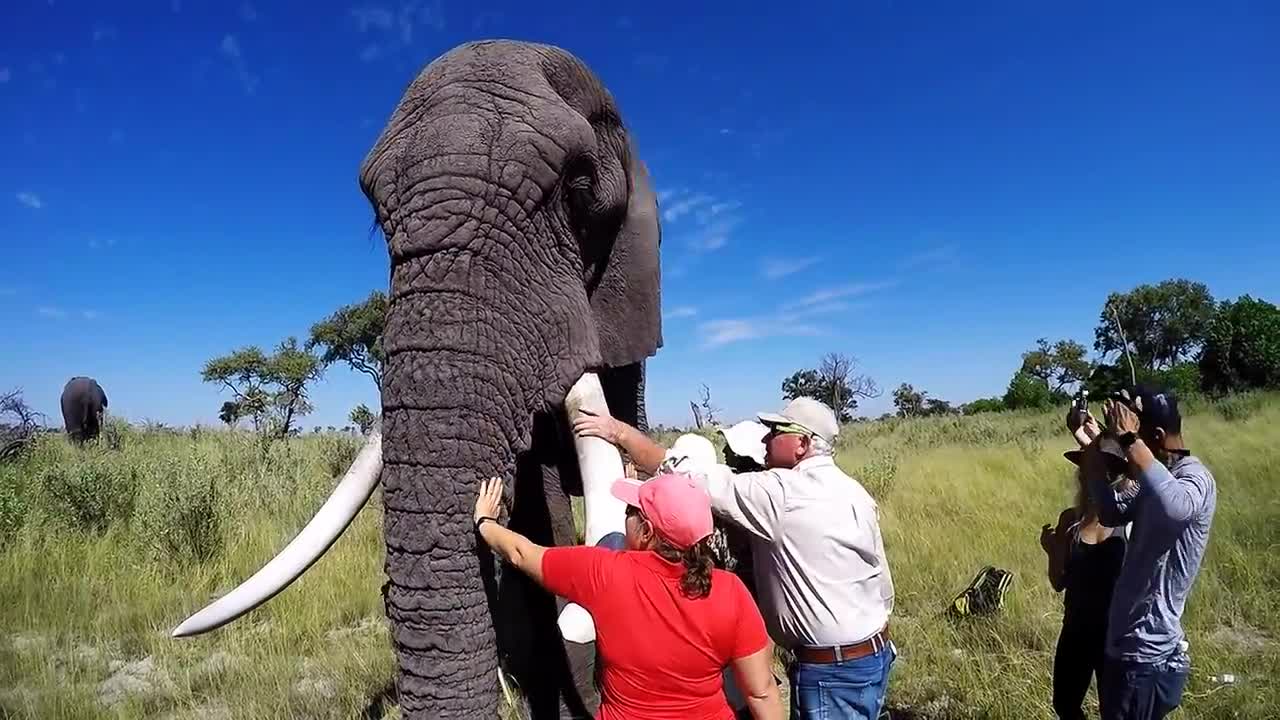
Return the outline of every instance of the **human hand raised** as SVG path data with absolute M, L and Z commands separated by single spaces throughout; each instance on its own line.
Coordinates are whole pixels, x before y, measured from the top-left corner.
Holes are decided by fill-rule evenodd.
M 1105 415 L 1110 429 L 1116 436 L 1130 433 L 1138 433 L 1140 426 L 1140 421 L 1138 416 L 1127 404 L 1108 399 L 1104 406 Z
M 496 520 L 500 514 L 503 485 L 501 478 L 492 477 L 481 482 L 480 490 L 476 501 L 474 513 L 473 522 L 479 522 L 481 518 L 491 518 Z
M 586 409 L 581 409 L 579 416 L 571 423 L 574 434 L 585 437 L 597 437 L 605 440 L 615 445 L 619 444 L 621 434 L 621 423 L 609 415 L 602 415 Z
M 1047 553 L 1051 552 L 1055 536 L 1055 530 L 1048 524 L 1044 524 L 1041 529 L 1040 540 L 1040 544 L 1043 550 Z

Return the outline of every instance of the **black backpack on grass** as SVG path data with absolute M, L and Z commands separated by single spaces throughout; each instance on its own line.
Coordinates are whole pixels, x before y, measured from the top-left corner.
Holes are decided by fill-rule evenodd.
M 1003 608 L 1005 596 L 1014 578 L 1014 574 L 1010 571 L 997 568 L 993 566 L 985 566 L 975 576 L 966 588 L 953 599 L 947 612 L 954 617 L 985 616 L 997 613 Z

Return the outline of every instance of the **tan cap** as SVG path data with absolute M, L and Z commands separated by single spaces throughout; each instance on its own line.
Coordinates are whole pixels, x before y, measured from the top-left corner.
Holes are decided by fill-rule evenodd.
M 827 442 L 832 443 L 839 431 L 839 425 L 836 416 L 830 407 L 814 398 L 801 396 L 791 401 L 778 413 L 759 413 L 758 418 L 765 426 L 795 425 L 806 430 Z

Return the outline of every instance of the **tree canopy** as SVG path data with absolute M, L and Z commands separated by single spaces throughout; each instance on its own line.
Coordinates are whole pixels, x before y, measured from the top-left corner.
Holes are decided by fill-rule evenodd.
M 1199 365 L 1203 386 L 1210 392 L 1221 393 L 1233 390 L 1272 388 L 1280 387 L 1280 308 L 1268 302 L 1245 295 L 1236 300 L 1223 302 L 1210 329 Z
M 234 399 L 223 404 L 219 414 L 220 419 L 232 425 L 240 417 L 251 417 L 256 431 L 283 437 L 295 432 L 294 421 L 314 410 L 307 398 L 307 385 L 321 375 L 322 369 L 319 358 L 299 346 L 296 338 L 291 336 L 279 344 L 272 355 L 266 355 L 258 346 L 247 346 L 208 361 L 202 371 L 203 382 L 219 384 L 232 392 Z
M 313 325 L 305 348 L 309 351 L 321 346 L 320 362 L 324 368 L 338 361 L 345 361 L 353 370 L 369 375 L 381 392 L 385 356 L 382 343 L 387 307 L 387 297 L 383 292 L 374 290 L 364 301 L 341 307 L 327 318 Z
M 1055 394 L 1064 393 L 1070 388 L 1086 380 L 1093 369 L 1092 364 L 1086 357 L 1088 351 L 1081 343 L 1067 339 L 1059 340 L 1051 345 L 1046 338 L 1039 338 L 1034 349 L 1023 353 L 1021 372 L 1041 380 Z
M 870 377 L 855 372 L 857 362 L 853 357 L 838 353 L 829 353 L 822 358 L 818 368 L 800 370 L 784 380 L 781 387 L 784 397 L 789 400 L 804 396 L 812 397 L 830 406 L 840 422 L 849 422 L 858 405 L 859 398 L 874 398 L 880 396 L 881 391 Z
M 1134 356 L 1134 362 L 1152 370 L 1165 369 L 1192 356 L 1203 345 L 1212 324 L 1216 309 L 1214 300 L 1205 284 L 1182 279 L 1169 279 L 1154 285 L 1144 284 L 1124 293 L 1111 293 L 1106 300 L 1095 329 L 1095 349 L 1105 357 L 1110 353 L 1123 350 L 1124 341 L 1116 328 L 1116 318 Z

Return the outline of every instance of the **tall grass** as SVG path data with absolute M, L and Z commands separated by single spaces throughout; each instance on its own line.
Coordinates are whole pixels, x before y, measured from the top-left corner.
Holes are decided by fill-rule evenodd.
M 44 437 L 19 463 L 0 465 L 0 717 L 354 717 L 377 705 L 395 670 L 381 605 L 382 561 L 380 494 L 325 557 L 293 586 L 247 616 L 210 634 L 177 641 L 168 635 L 176 623 L 249 576 L 294 536 L 327 495 L 358 449 L 355 439 L 329 434 L 264 445 L 251 435 L 212 431 L 140 431 L 115 422 L 98 445 L 76 450 L 58 436 Z M 889 691 L 896 718 L 1051 718 L 1049 680 L 1062 600 L 1049 589 L 1037 534 L 1072 498 L 1073 471 L 1060 453 L 1071 446 L 1061 429 L 1061 413 L 1010 414 L 854 424 L 842 434 L 837 461 L 878 497 L 897 593 L 892 632 L 901 655 Z M 1280 555 L 1280 500 L 1270 485 L 1280 465 L 1280 395 L 1252 395 L 1194 404 L 1187 425 L 1189 443 L 1217 475 L 1219 500 L 1208 556 L 1185 617 L 1194 667 L 1181 717 L 1271 717 L 1280 697 L 1274 677 L 1280 669 Z M 955 622 L 944 617 L 945 605 L 985 563 L 1013 570 L 1017 575 L 1004 612 L 992 619 Z M 1223 686 L 1209 677 L 1233 672 L 1238 682 Z

